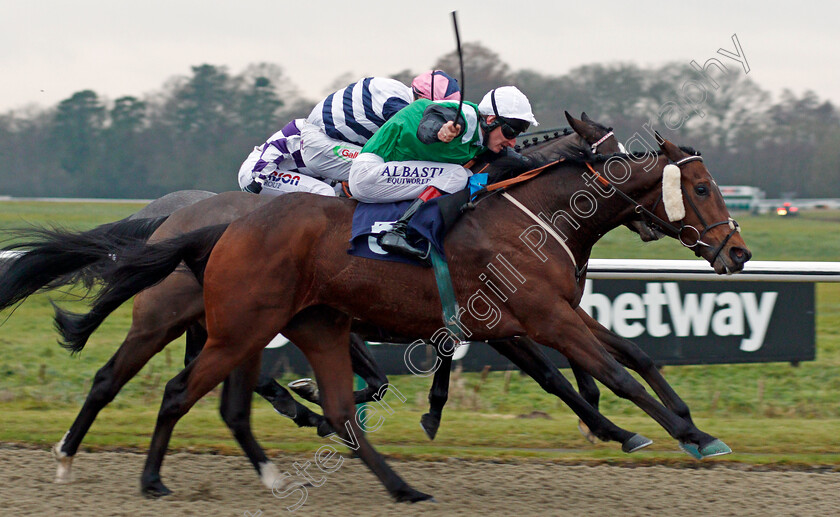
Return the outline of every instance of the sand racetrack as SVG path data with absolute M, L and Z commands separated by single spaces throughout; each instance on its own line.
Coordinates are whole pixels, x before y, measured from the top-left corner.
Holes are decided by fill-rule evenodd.
M 165 482 L 175 494 L 160 500 L 146 500 L 139 495 L 138 481 L 145 457 L 139 454 L 116 452 L 79 453 L 74 464 L 74 483 L 66 485 L 53 484 L 55 464 L 49 451 L 0 448 L 0 515 L 99 516 L 269 516 L 299 515 L 375 516 L 388 515 L 598 515 L 761 516 L 776 515 L 819 516 L 840 515 L 840 471 L 781 471 L 752 467 L 703 464 L 703 468 L 651 466 L 633 468 L 613 466 L 574 466 L 537 462 L 501 463 L 453 460 L 445 462 L 390 461 L 395 470 L 418 489 L 434 495 L 438 502 L 415 505 L 395 504 L 359 460 L 349 458 L 318 487 L 309 487 L 305 505 L 293 513 L 285 509 L 298 500 L 298 494 L 280 500 L 263 487 L 245 457 L 180 453 L 167 456 L 163 472 Z M 312 460 L 304 456 L 272 458 L 281 471 L 292 471 L 292 462 Z

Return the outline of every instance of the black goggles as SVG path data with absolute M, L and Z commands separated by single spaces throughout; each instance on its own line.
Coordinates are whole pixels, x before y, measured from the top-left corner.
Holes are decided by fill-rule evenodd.
M 526 121 L 518 119 L 511 119 L 502 117 L 498 117 L 498 123 L 503 136 L 507 139 L 514 139 L 529 128 L 530 123 Z

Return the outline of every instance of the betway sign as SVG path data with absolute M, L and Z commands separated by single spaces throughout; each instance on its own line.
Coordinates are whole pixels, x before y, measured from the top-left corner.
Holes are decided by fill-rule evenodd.
M 797 362 L 815 359 L 815 283 L 732 281 L 655 281 L 611 279 L 587 281 L 581 306 L 602 324 L 614 332 L 635 342 L 659 364 L 709 364 L 763 362 Z M 472 343 L 458 349 L 454 356 L 466 371 L 479 371 L 488 365 L 495 369 L 514 369 L 513 365 L 488 346 L 481 343 Z M 277 375 L 289 370 L 302 374 L 309 373 L 309 365 L 296 347 L 285 346 L 280 349 L 266 350 L 263 365 L 265 373 Z M 408 345 L 370 346 L 376 360 L 388 375 L 414 373 L 406 365 L 405 356 Z M 435 362 L 432 347 L 419 347 L 409 353 L 417 369 L 430 370 Z M 562 355 L 545 347 L 544 352 L 561 368 L 568 364 Z
M 650 281 L 630 280 L 588 280 L 581 307 L 606 327 L 622 336 L 635 341 L 660 362 L 670 364 L 785 361 L 811 360 L 815 358 L 815 336 L 814 283 L 756 282 Z

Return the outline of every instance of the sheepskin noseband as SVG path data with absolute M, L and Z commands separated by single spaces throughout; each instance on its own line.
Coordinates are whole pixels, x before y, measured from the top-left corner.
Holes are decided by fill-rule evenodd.
M 681 187 L 681 171 L 679 167 L 673 164 L 669 164 L 665 166 L 663 173 L 662 185 L 663 201 L 665 211 L 670 222 L 678 221 L 684 219 L 686 214 Z

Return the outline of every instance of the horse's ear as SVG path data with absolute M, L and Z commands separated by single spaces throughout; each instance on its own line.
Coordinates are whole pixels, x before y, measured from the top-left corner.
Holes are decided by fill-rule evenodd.
M 574 118 L 568 111 L 564 111 L 565 116 L 570 126 L 574 127 L 577 121 Z
M 589 124 L 593 124 L 595 122 L 584 112 L 582 112 L 581 115 L 581 120 Z
M 678 146 L 671 142 L 667 140 L 658 133 L 658 131 L 654 131 L 657 142 L 660 148 L 664 154 L 674 161 L 678 160 L 684 154 Z
M 654 130 L 656 140 L 658 144 L 662 147 L 666 141 L 657 130 Z

